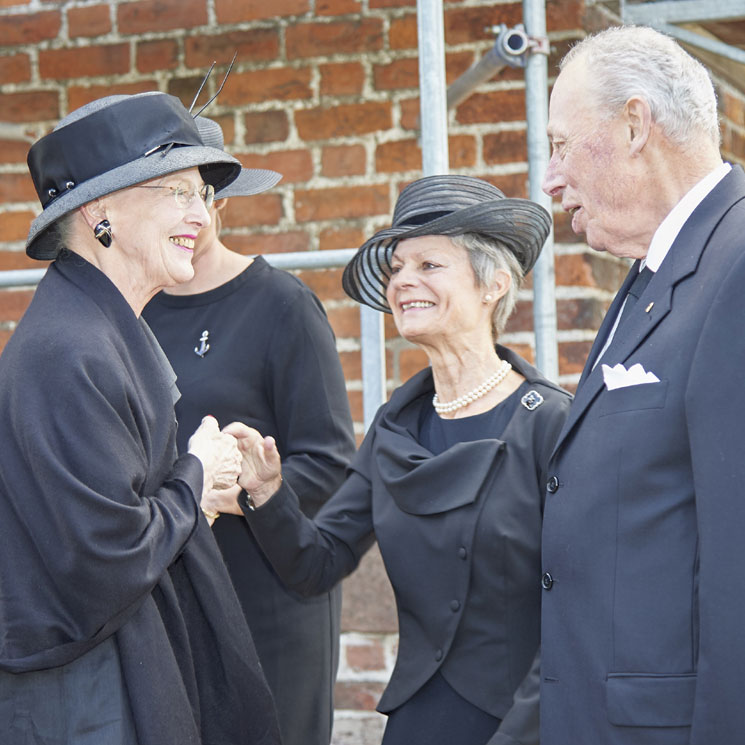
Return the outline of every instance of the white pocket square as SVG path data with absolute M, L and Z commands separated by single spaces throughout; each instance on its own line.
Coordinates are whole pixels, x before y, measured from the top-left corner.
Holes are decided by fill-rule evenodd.
M 654 373 L 645 371 L 640 362 L 633 365 L 627 370 L 620 362 L 612 367 L 602 363 L 602 370 L 605 384 L 608 390 L 637 385 L 653 383 L 659 382 L 659 379 Z

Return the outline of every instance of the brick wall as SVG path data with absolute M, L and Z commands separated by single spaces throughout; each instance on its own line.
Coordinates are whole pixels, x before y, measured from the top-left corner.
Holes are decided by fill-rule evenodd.
M 310 251 L 354 247 L 387 223 L 400 186 L 421 175 L 421 153 L 417 143 L 418 87 L 416 0 L 139 0 L 19 2 L 0 0 L 0 270 L 39 266 L 24 257 L 24 238 L 38 204 L 24 162 L 29 145 L 69 111 L 100 95 L 157 89 L 175 94 L 188 104 L 213 59 L 218 65 L 203 100 L 214 91 L 235 51 L 236 67 L 218 101 L 205 112 L 222 123 L 228 148 L 248 166 L 273 168 L 285 174 L 281 183 L 265 195 L 231 200 L 224 222 L 226 242 L 240 252 Z M 396 640 L 392 597 L 375 550 L 345 585 L 343 656 L 337 690 L 336 743 L 363 745 L 379 741 L 381 717 L 370 713 L 390 670 Z M 450 169 L 488 179 L 512 196 L 528 196 L 523 72 L 506 68 L 449 114 Z M 556 269 L 561 383 L 574 386 L 605 308 L 626 271 L 622 263 L 589 250 L 572 234 L 564 214 L 556 213 Z M 512 26 L 523 19 L 520 1 L 444 0 L 447 78 L 452 82 L 493 45 L 488 27 L 502 22 Z M 361 395 L 358 308 L 340 292 L 340 270 L 300 273 L 323 300 L 336 333 L 353 409 L 361 435 Z M 602 7 L 580 0 L 547 0 L 547 24 L 552 45 L 551 70 L 573 40 L 614 20 Z M 745 104 L 742 89 L 719 81 L 724 153 L 729 159 L 745 162 Z M 391 321 L 386 319 L 389 389 L 426 364 L 423 355 L 397 338 Z M 533 358 L 531 292 L 527 285 L 504 340 L 529 358 Z M 32 287 L 0 291 L 0 349 L 7 340 L 31 297 Z

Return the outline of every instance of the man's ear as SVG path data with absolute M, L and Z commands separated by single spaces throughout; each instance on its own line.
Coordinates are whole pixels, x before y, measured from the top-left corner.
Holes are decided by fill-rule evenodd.
M 632 157 L 639 155 L 648 142 L 651 133 L 652 123 L 652 119 L 651 110 L 648 102 L 643 98 L 636 96 L 629 99 L 626 103 L 623 111 L 628 134 L 628 139 L 629 155 Z

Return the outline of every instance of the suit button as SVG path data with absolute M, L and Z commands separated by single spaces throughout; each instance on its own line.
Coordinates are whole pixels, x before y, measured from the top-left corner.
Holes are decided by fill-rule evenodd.
M 440 661 L 442 659 L 443 655 L 443 653 L 441 649 L 437 649 L 435 653 L 435 659 L 436 661 Z
M 459 601 L 453 599 L 450 603 L 450 608 L 452 612 L 456 612 L 460 609 L 461 605 Z
M 465 547 L 460 547 L 458 550 L 458 557 L 464 560 L 467 558 L 467 551 Z
M 554 475 L 554 476 L 550 477 L 547 483 L 546 487 L 548 492 L 552 494 L 558 490 L 559 486 L 559 481 L 558 477 Z
M 549 572 L 545 572 L 542 576 L 541 581 L 542 588 L 547 591 L 551 589 L 553 585 L 554 581 L 552 576 Z

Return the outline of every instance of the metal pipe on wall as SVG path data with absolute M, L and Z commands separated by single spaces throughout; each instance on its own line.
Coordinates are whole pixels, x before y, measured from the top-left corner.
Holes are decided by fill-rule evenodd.
M 546 208 L 551 213 L 553 200 L 541 190 L 541 185 L 550 157 L 546 128 L 548 120 L 548 44 L 543 52 L 536 48 L 529 54 L 525 70 L 529 197 Z M 559 374 L 554 259 L 554 236 L 553 227 L 533 271 L 533 313 L 536 350 L 536 365 L 549 380 L 558 381 Z M 545 0 L 523 0 L 523 20 L 528 36 L 539 42 L 547 38 Z

